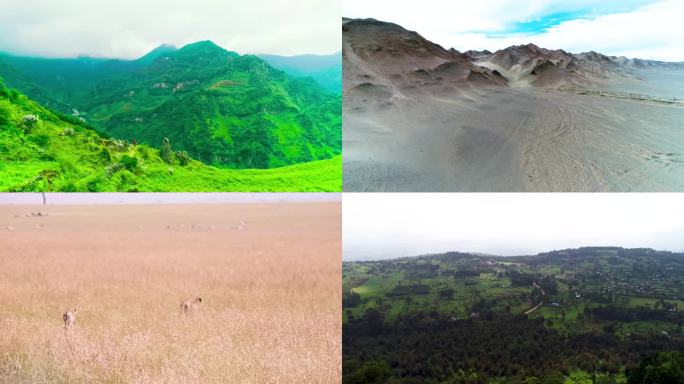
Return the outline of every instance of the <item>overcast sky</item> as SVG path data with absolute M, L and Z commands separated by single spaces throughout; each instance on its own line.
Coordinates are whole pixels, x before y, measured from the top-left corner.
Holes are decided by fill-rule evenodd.
M 576 53 L 592 50 L 611 55 L 670 61 L 684 61 L 684 28 L 681 23 L 684 12 L 684 1 L 680 0 L 483 0 L 468 1 L 424 0 L 417 2 L 389 0 L 343 0 L 343 16 L 355 18 L 372 18 L 397 23 L 408 29 L 417 31 L 426 38 L 447 48 L 455 48 L 462 51 L 470 49 L 488 49 L 493 51 L 512 45 L 532 43 L 551 49 L 563 49 Z
M 661 250 L 684 251 L 684 197 L 679 194 L 559 194 L 555 193 L 497 194 L 438 193 L 432 194 L 352 194 L 343 194 L 343 256 L 344 260 L 381 259 L 453 251 L 476 252 L 509 256 L 531 254 L 549 250 L 593 246 L 649 247 Z
M 202 40 L 210 40 L 227 49 L 242 53 L 267 53 L 284 55 L 303 54 L 329 54 L 341 50 L 340 0 L 194 0 L 0 0 L 0 50 L 17 54 L 57 57 L 73 57 L 81 55 L 121 58 L 137 58 L 163 43 L 179 46 Z

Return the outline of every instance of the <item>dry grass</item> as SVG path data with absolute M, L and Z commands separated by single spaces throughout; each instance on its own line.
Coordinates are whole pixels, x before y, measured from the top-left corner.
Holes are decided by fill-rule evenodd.
M 135 206 L 54 206 L 50 207 L 0 206 L 0 355 L 0 383 L 337 383 L 341 381 L 341 276 L 340 203 L 302 203 L 298 204 Z M 179 303 L 197 296 L 204 298 L 200 311 L 189 316 L 180 314 Z M 79 309 L 75 328 L 66 335 L 61 316 L 67 306 Z M 26 212 L 38 211 L 50 213 L 48 217 L 25 217 Z M 242 219 L 248 223 L 243 230 L 236 229 Z

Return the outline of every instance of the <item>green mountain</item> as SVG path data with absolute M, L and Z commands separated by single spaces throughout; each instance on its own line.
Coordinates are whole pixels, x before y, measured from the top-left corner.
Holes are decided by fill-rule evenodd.
M 182 149 L 204 163 L 233 168 L 270 168 L 330 158 L 341 154 L 341 97 L 328 92 L 311 79 L 294 77 L 272 67 L 259 57 L 228 52 L 208 40 L 185 46 L 178 50 L 164 45 L 137 60 L 129 61 L 85 58 L 61 59 L 18 58 L 5 55 L 0 58 L 8 66 L 32 81 L 37 87 L 27 87 L 24 82 L 8 80 L 8 84 L 44 103 L 48 102 L 47 95 L 63 105 L 49 104 L 65 113 L 72 113 L 113 137 L 155 146 L 166 136 L 175 148 Z M 0 67 L 0 76 L 9 72 Z
M 4 77 L 7 84 L 14 88 L 26 90 L 24 91 L 33 95 L 43 103 L 43 105 L 56 110 L 65 110 L 69 107 L 51 96 L 49 91 L 36 83 L 36 82 L 26 75 L 20 72 L 0 58 L 0 73 Z
M 341 155 L 330 159 L 266 170 L 236 170 L 216 168 L 192 159 L 183 151 L 174 151 L 170 145 L 161 145 L 161 150 L 142 144 L 134 145 L 127 141 L 107 137 L 77 118 L 53 112 L 18 92 L 6 87 L 0 78 L 0 191 L 180 191 L 341 191 Z
M 174 45 L 162 44 L 138 59 L 136 61 L 143 64 L 148 64 L 152 62 L 159 57 L 163 55 L 171 53 L 176 51 L 177 49 Z
M 49 102 L 57 99 L 61 104 L 54 106 L 64 113 L 72 113 L 71 108 L 75 107 L 74 101 L 86 90 L 95 84 L 108 78 L 118 76 L 132 72 L 143 67 L 144 63 L 136 60 L 132 61 L 84 57 L 74 58 L 50 58 L 14 56 L 6 53 L 0 53 L 0 68 L 0 75 L 4 78 L 7 85 L 23 92 L 46 106 L 53 107 Z M 36 90 L 23 88 L 23 82 L 17 82 L 16 76 L 11 76 L 12 72 L 19 73 L 26 79 L 30 79 L 33 84 L 41 89 L 41 93 L 37 93 Z M 46 93 L 51 99 L 45 99 Z
M 304 77 L 310 77 L 318 83 L 330 91 L 336 94 L 342 94 L 342 71 L 341 52 L 329 55 L 301 55 L 289 56 L 267 55 L 257 55 L 275 68 L 282 70 L 293 76 Z

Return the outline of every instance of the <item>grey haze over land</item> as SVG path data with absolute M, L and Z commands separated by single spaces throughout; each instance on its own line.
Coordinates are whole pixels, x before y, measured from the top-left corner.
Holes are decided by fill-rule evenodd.
M 385 259 L 451 251 L 472 252 L 507 256 L 535 254 L 546 251 L 587 246 L 649 247 L 659 250 L 684 251 L 684 205 L 681 197 L 676 194 L 585 194 L 581 193 L 563 194 L 536 193 L 516 194 L 408 194 L 400 193 L 356 194 L 351 193 L 343 195 L 343 260 Z
M 195 41 L 210 40 L 227 49 L 243 54 L 267 53 L 281 55 L 316 54 L 330 54 L 340 50 L 341 32 L 339 26 L 340 11 L 338 2 L 313 0 L 276 1 L 268 0 L 234 1 L 212 0 L 194 1 L 172 0 L 126 0 L 108 1 L 72 0 L 3 0 L 0 4 L 0 50 L 18 55 L 54 57 L 68 57 L 85 56 L 128 59 L 140 57 L 161 44 L 170 44 L 179 47 Z
M 288 203 L 311 202 L 339 202 L 342 196 L 338 193 L 246 193 L 234 192 L 232 193 L 46 193 L 46 201 L 47 205 L 107 205 L 130 204 L 230 204 L 253 203 Z M 37 205 L 42 204 L 42 193 L 1 193 L 0 198 L 0 205 Z

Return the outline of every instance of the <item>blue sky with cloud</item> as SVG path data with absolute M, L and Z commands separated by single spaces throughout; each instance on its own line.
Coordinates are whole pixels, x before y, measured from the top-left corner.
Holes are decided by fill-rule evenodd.
M 566 21 L 578 19 L 586 19 L 591 17 L 583 12 L 562 12 L 558 13 L 550 14 L 530 19 L 514 22 L 507 30 L 494 33 L 488 33 L 488 36 L 503 36 L 507 34 L 513 34 L 517 33 L 528 34 L 542 33 L 549 28 L 560 24 Z
M 631 1 L 622 1 L 618 2 L 612 1 L 570 1 L 554 2 L 550 3 L 537 14 L 525 19 L 512 21 L 503 31 L 480 31 L 492 37 L 501 37 L 513 34 L 524 34 L 528 35 L 545 33 L 549 28 L 557 26 L 565 22 L 573 20 L 589 20 L 594 19 L 600 16 L 619 13 L 631 12 L 637 10 L 643 6 L 657 2 L 657 0 L 633 0 Z
M 419 3 L 388 0 L 343 0 L 343 15 L 347 17 L 369 17 L 397 23 L 409 29 L 417 31 L 427 38 L 448 48 L 453 47 L 460 50 L 477 49 L 497 50 L 510 45 L 532 43 L 549 48 L 579 52 L 593 50 L 608 54 L 671 61 L 684 61 L 684 28 L 680 27 L 679 17 L 684 13 L 684 0 L 636 0 L 614 1 L 581 0 L 569 1 L 547 0 L 480 0 L 472 2 L 437 0 L 423 0 Z

